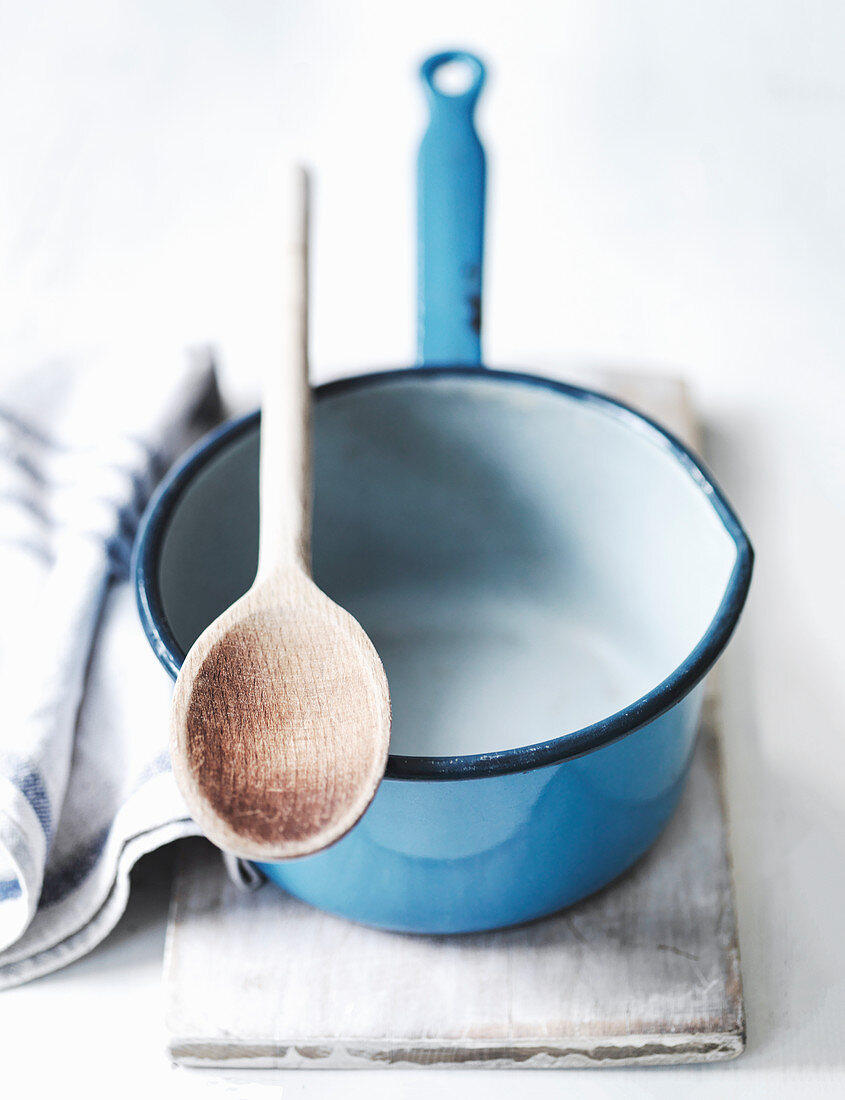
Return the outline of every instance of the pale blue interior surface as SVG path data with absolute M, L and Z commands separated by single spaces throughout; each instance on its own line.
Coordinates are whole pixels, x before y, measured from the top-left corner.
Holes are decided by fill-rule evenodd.
M 656 430 L 620 409 L 546 388 L 477 377 L 409 377 L 332 394 L 315 407 L 314 579 L 327 593 L 357 616 L 383 656 L 395 711 L 391 753 L 409 756 L 449 756 L 490 752 L 546 741 L 602 720 L 654 689 L 687 659 L 720 608 L 736 558 L 736 547 L 700 480 Z M 183 650 L 253 579 L 257 554 L 257 431 L 241 437 L 210 460 L 177 501 L 162 543 L 158 578 L 163 610 Z

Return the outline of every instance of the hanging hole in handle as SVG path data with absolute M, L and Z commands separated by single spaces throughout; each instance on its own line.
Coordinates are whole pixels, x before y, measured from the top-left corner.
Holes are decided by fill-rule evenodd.
M 445 62 L 435 70 L 432 78 L 435 88 L 443 94 L 449 96 L 458 97 L 467 93 L 475 82 L 476 74 L 468 63 L 462 60 L 454 60 Z
M 458 99 L 477 94 L 485 77 L 485 69 L 480 59 L 465 51 L 448 51 L 429 58 L 422 65 L 420 74 L 435 94 L 449 98 Z

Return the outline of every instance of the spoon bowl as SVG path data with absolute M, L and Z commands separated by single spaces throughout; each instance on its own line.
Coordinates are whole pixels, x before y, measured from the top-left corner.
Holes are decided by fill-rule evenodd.
M 370 803 L 386 766 L 390 725 L 390 703 L 381 661 L 358 621 L 323 594 L 301 570 L 292 568 L 278 571 L 252 588 L 208 628 L 190 651 L 174 695 L 171 749 L 177 780 L 206 835 L 221 848 L 246 858 L 291 859 L 330 845 L 349 830 Z

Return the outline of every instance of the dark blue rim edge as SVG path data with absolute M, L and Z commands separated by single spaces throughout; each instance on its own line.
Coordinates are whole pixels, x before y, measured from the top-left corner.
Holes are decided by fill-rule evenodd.
M 681 441 L 646 415 L 600 392 L 531 374 L 483 367 L 437 367 L 385 371 L 345 378 L 316 387 L 315 398 L 320 400 L 370 386 L 429 376 L 440 378 L 475 377 L 548 389 L 613 410 L 618 415 L 633 418 L 677 457 L 699 488 L 706 495 L 734 543 L 737 556 L 722 601 L 710 625 L 689 655 L 665 680 L 628 707 L 596 723 L 544 742 L 485 754 L 448 757 L 389 756 L 386 778 L 416 780 L 453 780 L 521 772 L 578 757 L 624 737 L 661 716 L 687 694 L 704 678 L 727 644 L 742 611 L 750 585 L 754 555 L 749 538 L 715 480 Z M 151 500 L 141 520 L 132 563 L 137 602 L 144 631 L 156 656 L 174 680 L 185 656 L 171 633 L 158 594 L 155 567 L 168 516 L 196 471 L 233 440 L 258 425 L 258 411 L 222 425 L 207 435 L 169 472 Z

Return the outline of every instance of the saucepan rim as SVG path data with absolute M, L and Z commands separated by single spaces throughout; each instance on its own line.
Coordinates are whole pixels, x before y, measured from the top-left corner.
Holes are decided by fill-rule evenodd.
M 342 378 L 314 388 L 316 401 L 370 387 L 427 377 L 440 378 L 473 378 L 546 389 L 599 406 L 647 431 L 679 461 L 700 491 L 706 495 L 735 546 L 736 557 L 721 603 L 702 637 L 684 660 L 658 685 L 625 708 L 587 726 L 538 743 L 482 754 L 430 757 L 390 755 L 385 777 L 402 780 L 453 780 L 488 777 L 526 771 L 584 755 L 628 735 L 661 716 L 683 698 L 701 681 L 724 649 L 736 625 L 748 593 L 754 558 L 752 545 L 732 507 L 708 470 L 677 437 L 646 415 L 601 392 L 541 376 L 516 371 L 469 366 L 445 367 L 437 366 L 382 371 Z M 148 505 L 139 525 L 132 566 L 138 608 L 147 639 L 162 664 L 175 679 L 185 655 L 169 627 L 158 589 L 157 573 L 161 544 L 173 510 L 199 470 L 221 450 L 257 425 L 261 413 L 255 411 L 223 424 L 200 440 L 165 478 Z

